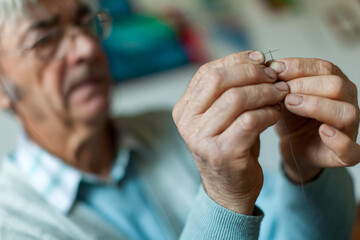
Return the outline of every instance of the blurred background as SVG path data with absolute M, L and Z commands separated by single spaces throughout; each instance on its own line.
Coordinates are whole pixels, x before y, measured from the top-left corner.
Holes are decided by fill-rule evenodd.
M 153 109 L 171 109 L 183 93 L 189 81 L 200 65 L 208 61 L 228 55 L 235 52 L 253 49 L 265 52 L 277 49 L 281 49 L 273 53 L 274 58 L 293 57 L 312 57 L 325 59 L 333 62 L 341 68 L 348 77 L 360 87 L 360 0 L 220 0 L 100 0 L 99 4 L 113 15 L 113 28 L 110 37 L 102 43 L 108 56 L 114 81 L 113 106 L 112 111 L 114 115 L 130 115 Z M 260 160 L 263 167 L 271 171 L 278 171 L 280 160 L 276 136 L 272 128 L 261 135 L 262 145 Z M 1 135 L 0 140 L 0 154 L 2 155 L 14 148 L 19 125 L 11 114 L 1 111 L 0 116 Z M 357 197 L 360 202 L 360 166 L 350 169 L 355 179 Z M 93 3 L 97 0 L 87 0 Z

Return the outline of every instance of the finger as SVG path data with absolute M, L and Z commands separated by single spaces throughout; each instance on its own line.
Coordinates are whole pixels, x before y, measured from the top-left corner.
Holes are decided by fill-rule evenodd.
M 221 144 L 222 152 L 230 152 L 233 156 L 234 150 L 236 155 L 241 156 L 253 146 L 261 132 L 272 126 L 278 122 L 280 118 L 280 113 L 275 107 L 271 106 L 267 106 L 260 109 L 248 111 L 239 116 L 223 133 L 219 135 L 218 140 Z
M 206 74 L 213 69 L 228 67 L 246 63 L 250 64 L 254 64 L 263 65 L 265 61 L 265 57 L 263 53 L 258 51 L 244 51 L 246 52 L 241 52 L 229 55 L 229 56 L 210 62 L 200 67 L 196 74 L 194 75 L 182 97 L 179 101 L 176 106 L 176 110 L 178 110 L 174 112 L 174 119 L 177 121 L 181 114 L 177 114 L 184 108 L 188 101 L 193 90 L 194 86 L 196 86 L 204 74 Z
M 349 81 L 345 74 L 335 65 L 331 62 L 319 59 L 313 58 L 283 58 L 285 59 L 280 59 L 269 63 L 270 67 L 274 69 L 278 74 L 278 79 L 284 81 L 288 81 L 297 78 L 317 76 L 330 75 L 336 75 L 342 78 L 347 81 Z
M 344 129 L 350 132 L 354 125 L 358 124 L 359 118 L 358 113 L 358 109 L 353 105 L 349 103 L 345 102 L 338 101 L 325 98 L 313 96 L 289 94 L 285 99 L 285 105 L 288 110 L 293 113 L 305 117 L 315 119 L 319 121 L 336 127 L 340 129 Z
M 262 52 L 256 51 L 243 51 L 245 52 L 240 52 L 232 54 L 223 58 L 215 60 L 206 64 L 199 68 L 199 69 L 192 79 L 195 80 L 191 82 L 189 86 L 191 87 L 198 80 L 205 74 L 210 70 L 216 68 L 230 67 L 236 65 L 248 63 L 251 64 L 256 64 L 263 65 L 265 61 L 265 56 Z
M 359 163 L 360 159 L 360 147 L 349 136 L 335 128 L 324 123 L 319 129 L 319 133 L 323 143 L 330 149 L 331 149 L 334 154 L 329 158 L 326 167 L 344 167 L 353 166 Z
M 217 69 L 210 71 L 205 75 L 201 79 L 193 91 L 188 101 L 188 103 L 191 107 L 192 114 L 196 115 L 205 112 L 213 103 L 217 98 L 227 90 L 231 88 L 240 87 L 248 85 L 252 85 L 262 83 L 271 83 L 275 82 L 276 78 L 276 74 L 271 70 L 262 66 L 251 64 L 243 64 L 235 66 L 221 69 Z
M 289 91 L 287 84 L 283 82 L 281 82 L 274 84 L 265 84 L 253 85 L 240 88 L 233 88 L 227 91 L 218 99 L 214 103 L 202 116 L 202 120 L 204 128 L 203 131 L 208 136 L 216 136 L 222 132 L 241 114 L 246 111 L 261 108 L 265 106 L 275 105 L 284 100 Z
M 287 82 L 290 88 L 290 92 L 293 94 L 297 94 L 310 95 L 321 97 L 330 98 L 328 99 L 339 100 L 354 103 L 357 98 L 357 91 L 353 88 L 341 78 L 335 75 L 326 75 L 322 76 L 308 77 L 298 78 L 294 79 Z

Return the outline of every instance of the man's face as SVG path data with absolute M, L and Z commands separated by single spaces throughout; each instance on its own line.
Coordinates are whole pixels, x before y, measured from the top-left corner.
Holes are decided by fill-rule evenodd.
M 16 87 L 19 97 L 14 106 L 20 109 L 33 119 L 51 121 L 55 119 L 67 124 L 90 123 L 101 121 L 107 118 L 109 101 L 109 91 L 111 79 L 106 58 L 97 40 L 79 28 L 80 23 L 91 14 L 90 9 L 85 7 L 79 0 L 41 0 L 39 5 L 31 6 L 31 17 L 19 17 L 13 25 L 7 24 L 1 29 L 2 37 L 0 41 L 1 47 L 0 51 L 5 52 L 29 47 L 39 40 L 58 32 L 58 29 L 65 29 L 65 33 L 53 41 L 38 44 L 35 48 L 16 54 L 10 54 L 1 57 L 0 62 L 2 70 L 1 74 Z M 50 49 L 54 53 L 49 55 L 46 49 Z

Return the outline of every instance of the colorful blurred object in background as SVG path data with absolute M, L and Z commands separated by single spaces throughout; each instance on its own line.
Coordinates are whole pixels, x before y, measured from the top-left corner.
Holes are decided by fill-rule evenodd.
M 119 82 L 144 75 L 177 67 L 185 64 L 191 61 L 198 62 L 206 61 L 206 55 L 200 46 L 203 46 L 201 38 L 196 36 L 196 31 L 193 31 L 190 25 L 180 13 L 170 14 L 169 17 L 176 17 L 175 22 L 160 16 L 151 16 L 135 12 L 128 0 L 103 0 L 100 1 L 102 8 L 108 10 L 112 16 L 113 24 L 112 34 L 103 42 L 103 46 L 108 56 L 111 70 L 115 82 Z
M 210 16 L 208 20 L 210 23 L 208 27 L 208 30 L 211 35 L 211 38 L 219 42 L 223 42 L 230 50 L 228 54 L 238 51 L 238 52 L 247 50 L 252 49 L 252 45 L 249 37 L 248 32 L 238 13 L 229 4 L 222 0 L 202 0 L 203 4 L 207 11 Z
M 294 0 L 263 0 L 272 10 L 277 11 L 281 10 L 288 9 L 293 6 L 294 6 L 296 1 Z
M 338 3 L 329 8 L 326 17 L 327 23 L 334 33 L 335 36 L 345 45 L 360 45 L 360 13 L 354 9 L 351 5 L 344 3 Z

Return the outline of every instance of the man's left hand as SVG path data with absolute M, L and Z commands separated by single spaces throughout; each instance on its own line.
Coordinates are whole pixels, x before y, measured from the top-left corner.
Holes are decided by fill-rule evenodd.
M 280 121 L 277 126 L 277 131 L 280 138 L 280 146 L 286 174 L 295 182 L 307 182 L 312 180 L 318 176 L 323 168 L 343 167 L 356 165 L 360 160 L 360 146 L 356 145 L 359 123 L 359 111 L 357 93 L 357 87 L 342 72 L 339 68 L 330 62 L 318 59 L 286 58 L 288 59 L 281 59 L 271 63 L 271 67 L 278 73 L 278 80 L 287 82 L 290 87 L 290 93 L 286 98 L 284 102 L 283 115 L 286 126 Z M 289 138 L 291 142 L 294 155 L 301 171 L 302 179 L 298 172 L 298 168 L 295 163 L 292 155 Z

